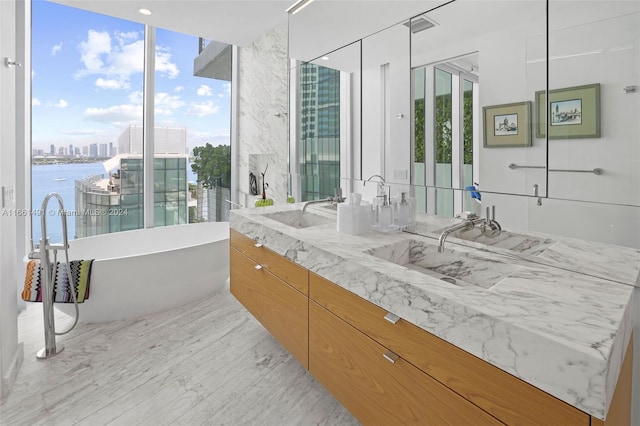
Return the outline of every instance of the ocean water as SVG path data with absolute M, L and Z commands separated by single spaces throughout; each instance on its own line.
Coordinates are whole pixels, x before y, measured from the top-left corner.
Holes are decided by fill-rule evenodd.
M 32 210 L 37 211 L 41 209 L 42 203 L 47 194 L 54 192 L 58 193 L 63 199 L 65 211 L 75 211 L 75 180 L 95 175 L 102 175 L 106 178 L 108 174 L 105 170 L 102 162 L 92 163 L 58 164 L 44 165 L 32 165 Z M 47 234 L 51 242 L 55 243 L 62 242 L 62 219 L 58 214 L 50 213 L 54 215 L 46 217 Z M 41 240 L 41 216 L 37 214 L 32 214 L 32 231 L 33 239 L 36 244 Z M 67 216 L 68 240 L 74 239 L 75 233 L 75 216 Z M 196 176 L 191 170 L 191 162 L 187 167 L 187 178 L 189 182 L 196 182 Z M 57 210 L 59 206 L 57 200 L 51 199 L 48 204 L 48 211 Z

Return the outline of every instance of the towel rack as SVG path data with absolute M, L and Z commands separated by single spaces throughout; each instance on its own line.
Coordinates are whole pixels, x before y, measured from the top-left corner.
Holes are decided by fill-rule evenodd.
M 532 169 L 546 169 L 546 166 L 535 166 L 519 165 L 512 163 L 507 166 L 511 169 L 529 168 Z
M 603 169 L 599 168 L 593 168 L 595 169 L 587 170 L 566 169 L 549 169 L 549 172 L 564 172 L 583 173 L 592 173 L 596 175 L 602 175 L 603 173 Z

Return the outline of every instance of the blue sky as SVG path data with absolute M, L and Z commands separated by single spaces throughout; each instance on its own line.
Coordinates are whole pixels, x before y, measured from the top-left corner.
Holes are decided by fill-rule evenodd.
M 50 144 L 61 146 L 73 145 L 80 147 L 94 143 L 114 143 L 117 147 L 117 138 L 129 124 L 140 124 L 142 120 L 142 105 L 143 25 L 40 0 L 33 1 L 32 41 L 32 130 L 33 148 L 40 148 L 48 152 Z M 156 126 L 170 126 L 187 127 L 187 143 L 190 148 L 210 142 L 214 145 L 229 144 L 230 96 L 230 82 L 193 76 L 193 61 L 198 53 L 198 36 L 178 33 L 158 28 L 156 34 L 156 85 L 155 90 Z

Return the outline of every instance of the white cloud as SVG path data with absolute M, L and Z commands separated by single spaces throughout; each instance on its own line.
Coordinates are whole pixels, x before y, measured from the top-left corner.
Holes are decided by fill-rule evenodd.
M 41 101 L 37 98 L 32 98 L 32 106 L 39 106 L 41 105 Z
M 198 117 L 202 117 L 215 114 L 219 112 L 220 108 L 211 101 L 200 103 L 192 103 L 186 114 Z
M 132 104 L 141 105 L 142 105 L 143 101 L 143 92 L 141 91 L 134 91 L 129 94 L 129 100 Z
M 170 79 L 176 78 L 180 74 L 176 64 L 171 62 L 171 54 L 168 52 L 161 51 L 158 49 L 156 49 L 156 55 L 155 62 L 156 72 L 164 73 Z
M 120 89 L 126 89 L 130 87 L 129 81 L 124 80 L 108 79 L 98 78 L 95 82 L 95 84 L 98 88 L 105 89 L 115 90 Z
M 87 34 L 87 39 L 80 43 L 81 60 L 84 67 L 76 72 L 75 77 L 82 78 L 88 75 L 99 75 L 103 77 L 96 80 L 96 86 L 101 89 L 125 89 L 130 87 L 130 79 L 133 74 L 143 73 L 143 65 L 144 43 L 140 38 L 140 32 L 115 32 L 112 37 L 108 32 L 102 32 L 90 29 Z M 173 79 L 179 75 L 179 70 L 176 64 L 171 61 L 171 53 L 166 49 L 158 48 L 156 54 L 156 72 Z
M 196 93 L 197 93 L 198 96 L 212 96 L 212 94 L 211 87 L 203 84 L 198 88 Z
M 226 82 L 222 84 L 223 89 L 225 92 L 226 93 L 230 95 L 231 93 L 231 83 L 227 82 Z
M 162 92 L 158 92 L 155 96 L 155 111 L 157 115 L 172 115 L 176 110 L 185 106 L 185 102 L 181 100 L 180 96 L 174 95 L 170 95 L 167 93 Z
M 126 44 L 118 47 L 117 50 L 111 53 L 108 58 L 108 66 L 101 72 L 108 75 L 114 75 L 128 79 L 133 73 L 142 73 L 144 66 L 144 43 L 141 39 L 128 44 Z
M 135 105 L 125 104 L 123 105 L 118 105 L 107 108 L 87 108 L 84 112 L 84 117 L 90 120 L 114 125 L 115 126 L 120 126 L 136 122 L 141 122 L 142 118 L 142 105 Z
M 101 58 L 102 56 L 111 52 L 111 38 L 108 32 L 98 32 L 90 29 L 88 32 L 87 40 L 80 43 L 81 59 L 85 67 L 85 69 L 78 72 L 79 76 L 96 73 L 101 73 L 105 64 Z
M 131 31 L 129 32 L 117 32 L 116 31 L 115 36 L 118 42 L 121 46 L 141 38 L 142 34 L 143 33 L 135 31 Z
M 85 136 L 94 135 L 98 134 L 98 131 L 93 129 L 72 129 L 68 130 L 62 129 L 58 129 L 58 133 L 65 135 L 72 136 Z
M 60 43 L 53 46 L 51 51 L 51 55 L 55 56 L 57 53 L 61 51 L 63 43 L 61 41 Z
M 56 104 L 52 104 L 52 106 L 59 108 L 65 108 L 68 106 L 68 102 L 66 100 L 62 99 L 60 99 Z
M 179 93 L 183 91 L 184 89 L 184 87 L 182 86 L 176 86 L 174 90 L 174 92 Z

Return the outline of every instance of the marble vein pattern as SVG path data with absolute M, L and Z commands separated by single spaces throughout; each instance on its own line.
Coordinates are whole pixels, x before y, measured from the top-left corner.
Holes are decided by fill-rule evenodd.
M 609 406 L 632 329 L 633 266 L 627 266 L 625 272 L 611 277 L 618 280 L 630 280 L 626 284 L 551 266 L 543 262 L 530 262 L 537 257 L 465 241 L 446 246 L 455 262 L 464 285 L 457 285 L 440 278 L 453 272 L 446 268 L 436 271 L 424 272 L 437 268 L 437 263 L 415 265 L 436 253 L 437 239 L 405 233 L 372 233 L 355 236 L 338 233 L 334 224 L 320 225 L 298 229 L 271 219 L 270 214 L 300 209 L 300 205 L 234 210 L 230 220 L 232 228 L 264 244 L 271 249 L 363 298 L 592 415 L 603 419 Z M 561 238 L 553 236 L 553 242 L 542 253 L 555 247 L 562 252 Z M 600 251 L 602 256 L 617 256 L 616 250 L 611 246 Z M 431 220 L 440 230 L 452 222 Z M 331 217 L 331 213 L 315 208 L 313 213 Z M 531 235 L 545 242 L 548 236 Z M 474 273 L 478 282 L 469 284 Z M 580 259 L 575 251 L 570 256 Z M 584 263 L 591 259 L 586 253 Z
M 10 426 L 61 425 L 149 425 L 261 425 L 358 425 L 357 420 L 312 377 L 225 288 L 204 299 L 167 311 L 132 319 L 102 323 L 81 323 L 68 335 L 58 336 L 57 342 L 66 346 L 61 353 L 45 361 L 35 360 L 35 352 L 43 346 L 43 322 L 41 304 L 31 304 L 19 317 L 19 340 L 24 342 L 25 360 L 10 395 L 0 404 L 0 424 Z M 63 317 L 58 316 L 59 326 L 64 327 Z
M 257 178 L 268 167 L 265 180 L 269 185 L 267 196 L 279 202 L 286 203 L 287 189 L 288 115 L 288 58 L 287 54 L 288 30 L 286 23 L 276 27 L 257 40 L 250 46 L 239 48 L 239 73 L 238 128 L 243 129 L 238 134 L 238 191 L 243 205 L 253 206 L 256 196 L 249 194 L 249 172 L 253 173 Z M 258 190 L 262 191 L 260 181 Z

